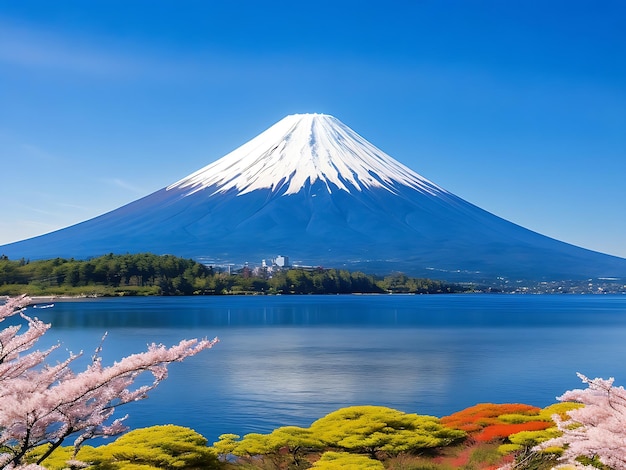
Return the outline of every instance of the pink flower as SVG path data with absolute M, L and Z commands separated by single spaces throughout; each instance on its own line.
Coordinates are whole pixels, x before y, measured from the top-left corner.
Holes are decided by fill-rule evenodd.
M 561 458 L 561 462 L 580 466 L 576 458 L 582 456 L 599 459 L 599 461 L 611 468 L 622 469 L 626 468 L 626 390 L 622 387 L 615 387 L 613 377 L 607 380 L 599 378 L 590 379 L 579 373 L 578 374 L 582 381 L 587 384 L 589 388 L 583 390 L 579 389 L 568 391 L 557 399 L 564 401 L 572 401 L 584 404 L 585 406 L 568 412 L 569 419 L 563 420 L 557 415 L 552 417 L 563 434 L 559 437 L 542 443 L 537 449 L 543 449 L 554 446 L 566 448 Z
M 98 436 L 114 436 L 124 431 L 123 418 L 109 421 L 118 406 L 146 398 L 147 393 L 167 377 L 167 365 L 172 362 L 181 361 L 215 345 L 219 339 L 185 340 L 169 348 L 162 345 L 151 344 L 147 351 L 123 358 L 110 366 L 104 367 L 99 356 L 100 346 L 86 370 L 76 373 L 69 367 L 80 355 L 71 354 L 65 361 L 52 365 L 45 364 L 45 359 L 58 345 L 45 351 L 31 350 L 51 326 L 23 313 L 30 300 L 23 296 L 10 299 L 0 307 L 0 322 L 13 315 L 19 314 L 28 325 L 24 333 L 21 326 L 12 326 L 0 331 L 0 449 L 0 468 L 41 468 L 36 465 L 25 467 L 21 466 L 26 453 L 39 445 L 49 444 L 49 451 L 42 456 L 37 464 L 41 462 L 70 435 L 77 436 L 74 442 L 75 452 L 85 440 Z M 134 382 L 141 374 L 152 374 L 153 380 L 151 384 L 133 388 Z

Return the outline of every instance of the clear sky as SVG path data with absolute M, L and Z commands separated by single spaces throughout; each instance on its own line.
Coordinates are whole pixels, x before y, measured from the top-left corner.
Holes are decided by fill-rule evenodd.
M 587 248 L 626 257 L 626 1 L 533 0 L 289 1 L 57 0 L 0 1 L 0 244 L 38 235 L 92 218 L 157 190 L 218 159 L 289 114 L 313 112 L 332 114 L 391 156 L 442 187 L 492 213 L 546 235 Z

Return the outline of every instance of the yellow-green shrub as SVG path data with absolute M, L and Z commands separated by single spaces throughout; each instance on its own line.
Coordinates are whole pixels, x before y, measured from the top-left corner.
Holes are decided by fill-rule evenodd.
M 91 464 L 90 468 L 111 470 L 116 469 L 133 470 L 162 469 L 218 469 L 219 465 L 216 454 L 206 445 L 207 441 L 203 436 L 188 428 L 172 425 L 165 425 L 138 429 L 121 436 L 112 443 L 98 447 L 84 446 L 78 452 L 76 460 Z M 60 470 L 68 467 L 66 462 L 71 458 L 73 449 L 69 447 L 57 448 L 43 464 L 50 470 Z M 46 448 L 44 448 L 33 453 L 43 452 Z
M 324 470 L 383 470 L 384 468 L 383 464 L 364 455 L 341 452 L 332 452 L 325 452 L 319 460 L 313 464 L 313 469 Z
M 402 452 L 448 445 L 466 436 L 465 432 L 443 426 L 438 418 L 430 416 L 405 413 L 394 409 L 380 406 L 354 406 L 337 410 L 316 421 L 311 425 L 310 430 L 330 447 L 336 447 L 355 452 L 362 452 L 372 454 L 382 451 L 392 454 Z

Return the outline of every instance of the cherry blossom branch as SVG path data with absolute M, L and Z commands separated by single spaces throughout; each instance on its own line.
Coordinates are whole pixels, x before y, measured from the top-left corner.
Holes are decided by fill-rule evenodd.
M 626 468 L 626 389 L 614 386 L 614 378 L 604 379 L 598 378 L 590 379 L 582 374 L 577 374 L 582 381 L 589 386 L 585 390 L 577 389 L 568 391 L 558 398 L 561 401 L 569 401 L 581 403 L 585 406 L 567 412 L 568 416 L 565 420 L 556 414 L 553 418 L 562 434 L 561 436 L 547 441 L 539 445 L 536 449 L 541 450 L 550 447 L 563 447 L 564 451 L 560 460 L 564 463 L 581 466 L 577 458 L 583 456 L 593 459 L 597 458 L 601 463 L 611 468 Z
M 167 367 L 170 363 L 181 361 L 215 345 L 220 340 L 197 339 L 183 340 L 178 344 L 168 348 L 163 345 L 151 344 L 147 351 L 126 357 L 107 367 L 103 367 L 100 355 L 103 346 L 102 341 L 95 351 L 90 365 L 83 372 L 75 373 L 70 366 L 83 354 L 71 354 L 65 360 L 54 365 L 43 363 L 49 354 L 60 346 L 53 346 L 45 351 L 31 350 L 40 338 L 50 329 L 50 325 L 24 314 L 24 309 L 30 301 L 26 296 L 10 299 L 0 306 L 0 322 L 13 315 L 19 314 L 28 325 L 27 331 L 22 332 L 20 326 L 11 326 L 0 331 L 0 468 L 20 468 L 27 453 L 39 445 L 48 443 L 48 447 L 37 463 L 42 462 L 72 434 L 77 436 L 74 442 L 75 452 L 88 439 L 98 436 L 112 436 L 124 431 L 123 418 L 115 419 L 111 424 L 107 424 L 117 407 L 142 399 L 167 377 Z M 152 373 L 153 383 L 130 389 L 136 379 L 144 373 Z

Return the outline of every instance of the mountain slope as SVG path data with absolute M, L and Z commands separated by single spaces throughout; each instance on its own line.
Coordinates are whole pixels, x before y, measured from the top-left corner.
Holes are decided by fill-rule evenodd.
M 243 263 L 259 264 L 263 260 L 283 253 L 299 264 L 357 269 L 378 274 L 396 270 L 411 274 L 450 279 L 486 279 L 500 276 L 519 279 L 582 279 L 590 277 L 626 277 L 626 259 L 593 252 L 551 239 L 501 219 L 457 197 L 399 163 L 331 116 L 308 114 L 288 116 L 261 134 L 224 157 L 171 185 L 111 212 L 79 224 L 42 236 L 0 247 L 0 252 L 14 258 L 91 257 L 106 253 L 144 252 L 167 253 L 198 259 L 212 264 Z

